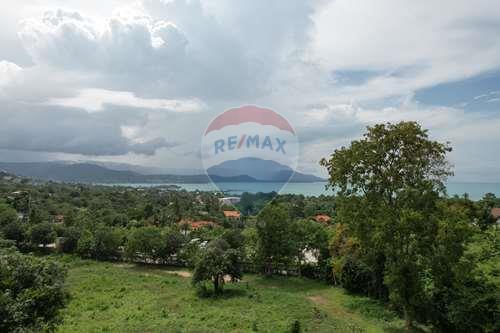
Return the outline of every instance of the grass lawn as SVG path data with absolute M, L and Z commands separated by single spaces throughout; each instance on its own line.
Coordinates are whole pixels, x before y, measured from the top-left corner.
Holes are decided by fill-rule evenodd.
M 189 272 L 183 269 L 159 268 L 122 263 L 112 263 L 89 261 L 66 256 L 60 258 L 70 266 L 67 282 L 72 297 L 68 306 L 63 312 L 64 321 L 57 332 L 262 332 L 288 332 L 294 320 L 298 320 L 303 332 L 397 332 L 402 330 L 403 322 L 380 305 L 367 298 L 348 295 L 343 290 L 315 281 L 296 278 L 275 278 L 269 279 L 256 275 L 246 275 L 241 283 L 226 284 L 225 295 L 218 298 L 198 298 L 190 283 Z

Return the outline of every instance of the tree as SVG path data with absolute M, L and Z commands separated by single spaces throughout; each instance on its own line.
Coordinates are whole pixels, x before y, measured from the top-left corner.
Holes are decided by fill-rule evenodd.
M 118 230 L 104 225 L 98 225 L 94 233 L 95 244 L 95 248 L 94 257 L 98 259 L 104 259 L 115 258 L 119 256 L 119 247 L 122 243 L 122 237 Z
M 81 235 L 77 243 L 77 245 L 76 252 L 81 256 L 85 258 L 89 258 L 94 257 L 95 253 L 96 243 L 94 235 L 88 230 L 84 230 Z
M 81 234 L 81 232 L 78 228 L 70 226 L 63 229 L 63 236 L 61 246 L 62 251 L 66 253 L 72 253 L 76 251 Z
M 9 224 L 18 220 L 17 211 L 6 204 L 0 203 L 0 227 Z
M 30 224 L 38 224 L 48 220 L 49 218 L 48 212 L 45 210 L 43 210 L 38 207 L 32 207 L 30 210 L 29 220 Z
M 30 230 L 30 240 L 33 245 L 37 246 L 41 244 L 45 247 L 46 245 L 54 242 L 56 237 L 56 233 L 52 224 L 48 222 L 44 222 L 39 224 L 33 225 Z
M 23 224 L 23 223 L 18 220 L 14 221 L 16 222 L 11 222 L 1 228 L 0 227 L 0 232 L 3 234 L 6 239 L 13 240 L 19 245 L 20 243 L 25 241 L 26 237 L 26 229 Z
M 96 229 L 92 231 L 88 230 L 83 231 L 78 241 L 76 250 L 78 254 L 84 257 L 99 259 L 105 259 L 116 258 L 119 254 L 119 247 L 122 243 L 122 237 L 118 230 L 113 229 L 109 227 L 101 224 L 96 226 Z
M 63 287 L 66 271 L 62 266 L 54 261 L 21 254 L 16 251 L 0 249 L 0 332 L 29 332 L 52 331 L 61 319 L 59 311 L 67 303 L 68 295 Z
M 192 280 L 193 284 L 198 286 L 207 281 L 212 281 L 215 295 L 216 294 L 222 293 L 225 280 L 225 276 L 229 276 L 232 282 L 242 278 L 242 273 L 240 251 L 231 247 L 224 239 L 217 239 L 210 242 L 197 263 L 194 270 Z
M 155 227 L 142 227 L 134 230 L 128 235 L 125 249 L 125 253 L 128 258 L 135 259 L 150 259 L 155 260 L 159 258 L 161 250 L 163 246 L 163 239 L 160 228 Z
M 496 207 L 498 200 L 495 195 L 491 193 L 487 193 L 477 204 L 478 208 L 478 224 L 483 230 L 490 226 L 495 224 L 496 222 L 495 218 L 491 214 L 492 208 Z
M 291 231 L 290 222 L 288 216 L 287 211 L 284 207 L 276 205 L 268 205 L 265 209 L 261 211 L 257 218 L 258 250 L 258 254 L 264 266 L 264 271 L 267 276 L 273 274 L 273 266 L 281 264 L 285 265 L 289 263 L 294 254 L 294 239 Z
M 165 261 L 170 260 L 172 256 L 179 253 L 181 249 L 185 242 L 185 238 L 180 232 L 180 231 L 175 228 L 166 228 L 161 232 L 162 245 L 159 250 L 159 257 Z
M 348 224 L 355 237 L 359 240 L 365 261 L 371 267 L 378 290 L 383 292 L 383 285 L 387 286 L 391 301 L 403 311 L 407 327 L 411 326 L 424 301 L 422 298 L 425 280 L 426 269 L 431 265 L 438 221 L 434 216 L 439 195 L 445 191 L 444 181 L 452 173 L 445 154 L 451 150 L 449 145 L 430 140 L 426 131 L 414 122 L 401 122 L 397 124 L 381 124 L 370 127 L 362 139 L 351 142 L 350 146 L 335 150 L 329 159 L 323 159 L 320 163 L 328 169 L 330 186 L 338 190 L 339 201 L 338 214 L 339 220 Z
M 319 223 L 306 219 L 300 219 L 295 221 L 290 225 L 294 240 L 294 246 L 300 267 L 300 273 L 305 275 L 312 274 L 310 277 L 315 277 L 313 276 L 323 273 L 319 270 L 323 268 L 328 256 L 328 237 L 325 226 Z M 313 265 L 307 262 L 305 257 L 306 253 L 313 254 L 319 262 Z M 313 271 L 303 271 L 303 268 L 310 268 L 314 268 Z

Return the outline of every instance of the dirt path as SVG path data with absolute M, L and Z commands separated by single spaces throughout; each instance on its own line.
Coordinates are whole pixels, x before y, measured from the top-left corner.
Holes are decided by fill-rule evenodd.
M 159 269 L 155 269 L 148 272 L 144 273 L 145 276 L 162 276 L 163 274 L 176 275 L 185 278 L 191 278 L 193 274 L 189 271 L 185 270 L 169 270 Z M 136 265 L 132 263 L 121 263 L 117 264 L 113 264 L 113 266 L 121 268 L 130 269 L 136 267 Z
M 311 301 L 325 310 L 326 310 L 332 314 L 337 317 L 344 318 L 348 318 L 355 321 L 359 319 L 354 313 L 348 311 L 343 307 L 337 304 L 333 301 L 321 295 L 314 295 L 306 297 Z

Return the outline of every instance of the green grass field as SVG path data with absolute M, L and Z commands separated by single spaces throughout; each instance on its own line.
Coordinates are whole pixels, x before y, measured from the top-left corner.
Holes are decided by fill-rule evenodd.
M 129 264 L 96 262 L 69 257 L 61 257 L 69 264 L 68 287 L 72 296 L 69 305 L 63 312 L 64 321 L 57 332 L 266 332 L 288 332 L 295 320 L 299 321 L 303 332 L 399 332 L 404 324 L 392 313 L 369 298 L 347 295 L 343 290 L 315 281 L 296 278 L 276 278 L 268 279 L 255 275 L 246 275 L 242 282 L 226 285 L 225 295 L 218 298 L 198 298 L 190 282 L 189 271 L 171 268 L 159 268 Z

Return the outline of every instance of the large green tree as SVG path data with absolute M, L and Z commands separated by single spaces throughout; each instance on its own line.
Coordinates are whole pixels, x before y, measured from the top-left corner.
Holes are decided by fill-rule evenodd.
M 233 281 L 235 281 L 242 278 L 241 253 L 238 249 L 232 248 L 226 240 L 219 238 L 211 241 L 203 252 L 195 267 L 192 280 L 194 285 L 199 285 L 207 281 L 211 281 L 213 283 L 214 291 L 217 295 L 222 292 L 225 281 L 225 277 L 229 277 Z
M 54 225 L 48 222 L 44 222 L 39 224 L 33 225 L 30 230 L 30 240 L 33 245 L 37 246 L 41 244 L 45 247 L 46 245 L 54 242 L 56 238 L 56 233 L 54 229 Z
M 271 204 L 263 209 L 257 217 L 258 221 L 256 226 L 258 238 L 258 249 L 257 247 L 258 256 L 263 266 L 264 271 L 267 276 L 273 274 L 273 269 L 280 265 L 286 265 L 290 263 L 296 254 L 295 238 L 292 232 L 291 222 L 289 221 L 288 212 L 285 208 L 279 205 Z
M 421 307 L 426 303 L 422 299 L 427 269 L 431 267 L 433 256 L 433 247 L 439 226 L 438 219 L 435 217 L 439 195 L 445 191 L 444 181 L 452 173 L 445 154 L 452 150 L 447 143 L 441 143 L 430 139 L 426 130 L 415 122 L 401 122 L 397 124 L 382 124 L 369 127 L 363 138 L 352 142 L 350 146 L 335 150 L 329 159 L 323 159 L 320 163 L 328 169 L 330 186 L 339 192 L 338 219 L 347 224 L 360 243 L 366 263 L 370 266 L 377 291 L 382 295 L 387 287 L 391 301 L 402 309 L 408 328 L 418 315 Z
M 159 259 L 160 251 L 163 245 L 163 241 L 160 228 L 155 227 L 142 227 L 134 230 L 128 235 L 125 249 L 125 253 L 127 257 L 133 260 L 145 260 L 149 259 L 154 260 Z
M 0 203 L 0 227 L 17 221 L 18 219 L 17 213 L 15 209 L 4 203 Z

